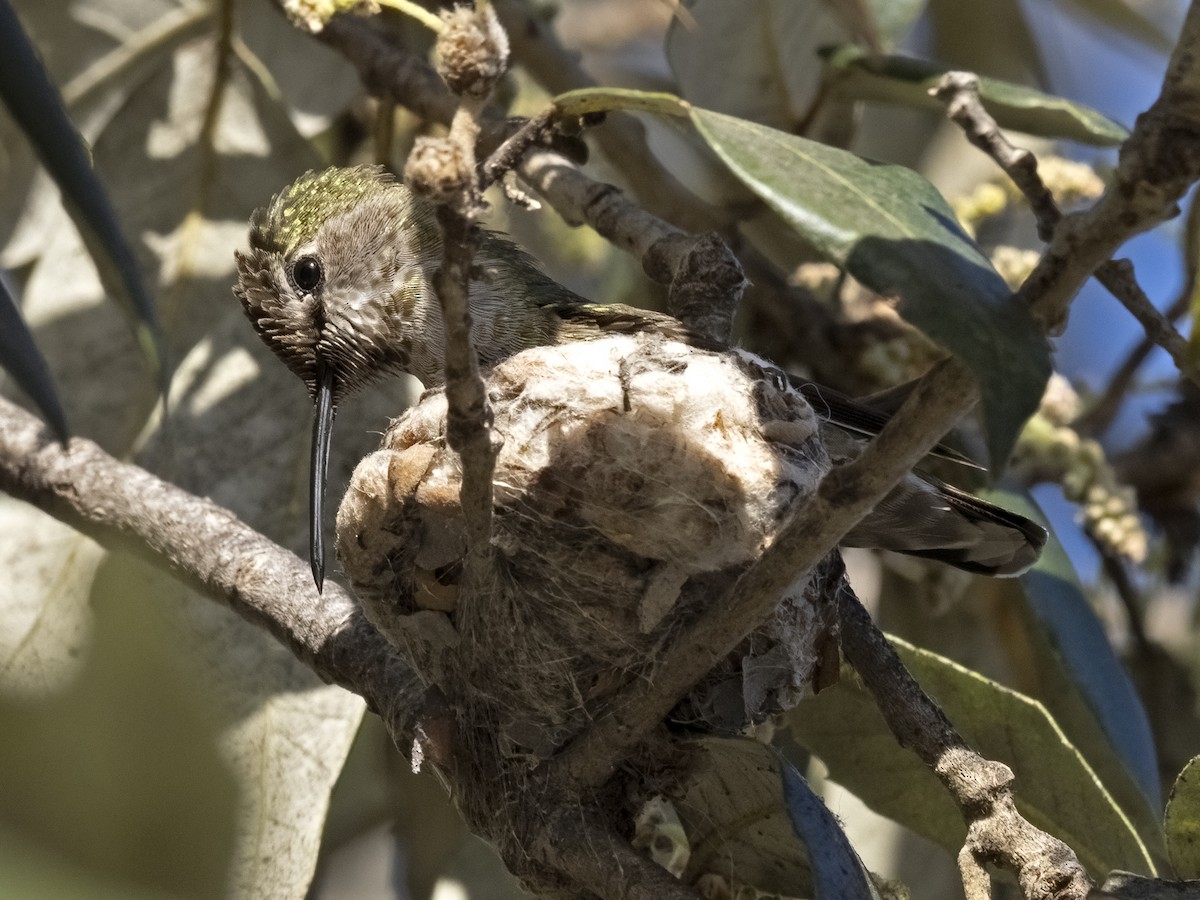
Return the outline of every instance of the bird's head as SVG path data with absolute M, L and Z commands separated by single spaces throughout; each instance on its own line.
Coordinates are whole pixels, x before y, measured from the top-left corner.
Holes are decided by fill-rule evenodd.
M 404 370 L 421 375 L 440 354 L 442 328 L 429 278 L 440 257 L 440 238 L 432 209 L 377 167 L 359 167 L 307 173 L 252 215 L 248 253 L 237 253 L 238 282 L 233 290 L 262 340 L 307 386 L 314 405 L 310 490 L 310 553 L 314 578 L 320 590 L 324 576 L 323 510 L 334 409 L 341 399 L 379 377 Z
M 327 382 L 332 404 L 381 376 L 413 369 L 414 355 L 424 364 L 424 344 L 434 340 L 440 352 L 441 319 L 431 313 L 438 305 L 430 287 L 430 275 L 440 260 L 440 237 L 431 208 L 377 167 L 359 167 L 307 173 L 254 213 L 250 222 L 249 252 L 237 254 L 238 281 L 234 291 L 261 339 L 307 386 L 315 402 Z

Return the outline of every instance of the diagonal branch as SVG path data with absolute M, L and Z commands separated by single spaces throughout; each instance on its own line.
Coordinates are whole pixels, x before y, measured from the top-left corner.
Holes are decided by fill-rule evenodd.
M 411 746 L 428 699 L 413 670 L 366 620 L 354 600 L 336 584 L 327 584 L 323 595 L 316 594 L 307 563 L 248 527 L 232 512 L 159 479 L 139 467 L 116 460 L 91 441 L 76 437 L 63 449 L 39 420 L 9 401 L 0 398 L 0 490 L 33 505 L 112 550 L 134 553 L 271 633 L 324 680 L 361 695 L 383 719 L 399 748 Z
M 1138 119 L 1133 131 L 1121 149 L 1120 160 L 1107 191 L 1091 208 L 1062 218 L 1041 260 L 1018 292 L 1030 303 L 1035 314 L 1053 330 L 1062 326 L 1070 303 L 1086 280 L 1129 238 L 1178 214 L 1177 203 L 1200 176 L 1200 105 L 1195 101 L 1200 92 L 1200 6 L 1192 3 L 1165 75 L 1159 98 Z M 1194 365 L 1185 370 L 1194 373 Z
M 961 127 L 971 143 L 990 156 L 1011 179 L 1028 200 L 1037 221 L 1039 236 L 1045 241 L 1052 241 L 1063 216 L 1051 193 L 1038 174 L 1036 157 L 1030 151 L 1013 146 L 1002 133 L 993 117 L 986 110 L 979 96 L 977 76 L 964 72 L 951 72 L 943 76 L 931 93 L 946 104 L 948 117 Z M 1141 324 L 1148 340 L 1167 350 L 1179 369 L 1190 379 L 1200 385 L 1200 367 L 1194 359 L 1186 340 L 1173 325 L 1171 319 L 1156 308 L 1139 285 L 1129 261 L 1108 259 L 1095 268 L 1094 276 Z
M 992 888 L 984 864 L 999 864 L 1015 873 L 1028 900 L 1081 900 L 1089 894 L 1090 880 L 1072 850 L 1060 841 L 1034 827 L 1017 812 L 1012 792 L 1013 772 L 1004 764 L 986 759 L 970 748 L 949 722 L 940 708 L 926 695 L 844 580 L 839 602 L 843 649 L 848 663 L 859 673 L 899 743 L 911 750 L 937 775 L 957 802 L 968 825 L 968 837 L 958 860 L 969 900 L 989 900 Z

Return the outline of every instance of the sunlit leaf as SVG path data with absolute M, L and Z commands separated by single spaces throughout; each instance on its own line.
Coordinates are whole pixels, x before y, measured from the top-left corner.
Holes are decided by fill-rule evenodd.
M 1172 867 L 1181 878 L 1200 879 L 1200 755 L 1191 759 L 1175 781 L 1165 812 L 1164 824 L 1169 855 Z
M 819 92 L 823 74 L 819 48 L 853 39 L 879 50 L 888 48 L 909 30 L 928 0 L 838 0 L 834 3 L 773 0 L 751 3 L 732 3 L 727 0 L 694 0 L 688 4 L 689 20 L 675 17 L 666 37 L 666 52 L 683 98 L 697 105 L 791 132 L 808 114 Z
M 6 736 L 0 744 L 0 823 L 37 841 L 100 884 L 120 882 L 181 897 L 206 897 L 224 894 L 232 851 L 237 795 L 235 783 L 216 743 L 217 722 L 205 688 L 196 684 L 171 645 L 164 622 L 174 612 L 138 583 L 125 582 L 93 595 L 95 615 L 92 639 L 78 650 L 83 666 L 64 688 L 32 696 L 0 694 L 0 728 Z M 51 752 L 77 746 L 80 753 Z
M 295 34 L 272 10 L 236 17 L 237 28 L 261 27 L 262 32 L 235 36 L 236 54 L 221 59 L 215 28 L 152 35 L 167 4 L 115 4 L 108 0 L 74 0 L 70 10 L 93 25 L 74 29 L 46 26 L 36 31 L 49 59 L 88 60 L 75 73 L 80 120 L 86 121 L 96 163 L 129 234 L 143 242 L 146 281 L 161 285 L 162 310 L 175 360 L 175 451 L 158 437 L 148 402 L 131 402 L 146 380 L 125 323 L 109 302 L 66 214 L 56 209 L 31 262 L 22 307 L 70 401 L 74 427 L 121 455 L 131 454 L 135 437 L 141 462 L 212 498 L 282 542 L 298 544 L 303 533 L 301 459 L 307 459 L 306 393 L 257 340 L 232 294 L 235 249 L 245 246 L 249 214 L 275 191 L 321 160 L 293 125 L 292 112 L 274 84 L 289 71 L 270 72 L 271 53 L 249 66 L 246 45 L 277 50 L 290 39 L 313 80 L 356 86 L 350 66 L 331 51 Z M 219 893 L 249 897 L 304 897 L 313 874 L 330 790 L 363 713 L 363 701 L 339 688 L 320 684 L 309 668 L 263 630 L 162 574 L 149 573 L 125 558 L 103 562 L 100 572 L 124 583 L 150 579 L 157 604 L 180 612 L 163 643 L 196 682 L 220 699 L 221 753 L 236 778 L 239 794 L 235 858 Z M 97 571 L 96 546 L 41 514 L 2 497 L 6 557 L 20 560 L 21 581 L 0 583 L 0 684 L 61 683 L 84 635 Z M 403 392 L 392 391 L 345 406 L 331 483 L 340 485 L 387 419 L 401 409 Z M 132 731 L 126 755 L 139 758 Z
M 1128 130 L 1088 106 L 1027 87 L 982 76 L 979 80 L 980 97 L 985 107 L 1001 127 L 1052 138 L 1063 138 L 1100 146 L 1116 146 L 1128 138 Z M 941 110 L 944 106 L 928 92 L 950 68 L 912 57 L 898 56 L 873 57 L 856 46 L 843 46 L 830 51 L 827 58 L 834 89 L 841 97 Z

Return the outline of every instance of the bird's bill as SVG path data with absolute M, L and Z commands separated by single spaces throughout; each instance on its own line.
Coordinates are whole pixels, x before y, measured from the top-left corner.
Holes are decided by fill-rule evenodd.
M 325 563 L 324 534 L 323 530 L 324 508 L 334 411 L 333 400 L 335 381 L 333 368 L 318 360 L 316 374 L 316 390 L 313 423 L 310 469 L 310 561 L 315 583 L 319 594 L 323 587 Z

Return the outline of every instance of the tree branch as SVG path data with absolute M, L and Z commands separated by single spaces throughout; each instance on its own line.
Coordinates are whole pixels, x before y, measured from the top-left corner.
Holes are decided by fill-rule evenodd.
M 1011 790 L 1014 774 L 1003 764 L 986 759 L 967 746 L 938 706 L 925 694 L 844 580 L 839 603 L 843 650 L 850 665 L 859 673 L 899 743 L 913 751 L 940 779 L 957 802 L 968 827 L 968 837 L 958 861 L 969 900 L 986 900 L 992 895 L 984 863 L 999 864 L 1015 873 L 1027 900 L 1082 900 L 1089 894 L 1090 880 L 1071 848 L 1028 823 L 1016 809 Z
M 1036 157 L 1030 151 L 1015 147 L 1004 137 L 993 117 L 986 111 L 979 97 L 977 76 L 964 72 L 946 73 L 931 93 L 946 104 L 948 117 L 961 127 L 971 143 L 991 157 L 1027 198 L 1037 221 L 1039 237 L 1053 246 L 1054 237 L 1063 217 L 1055 199 L 1038 174 Z M 1193 359 L 1187 341 L 1174 327 L 1170 319 L 1157 309 L 1139 286 L 1130 261 L 1108 259 L 1097 266 L 1093 274 L 1100 282 L 1141 324 L 1148 340 L 1166 350 L 1183 374 L 1200 384 L 1200 368 Z M 1066 317 L 1065 306 L 1049 320 L 1043 320 L 1047 327 L 1060 329 Z M 1045 312 L 1049 307 L 1041 303 L 1034 308 Z M 1146 223 L 1145 227 L 1155 224 L 1155 220 Z
M 691 231 L 703 231 L 727 227 L 733 224 L 726 215 L 706 204 L 684 187 L 647 147 L 643 127 L 634 117 L 624 114 L 618 114 L 610 117 L 596 133 L 596 140 L 604 154 L 620 168 L 634 192 L 648 208 Z M 512 40 L 514 55 L 541 86 L 553 95 L 576 89 L 595 86 L 595 82 L 579 65 L 577 57 L 564 49 L 544 20 L 533 11 L 525 0 L 495 0 L 495 7 Z
M 1061 329 L 1070 303 L 1084 282 L 1130 237 L 1176 215 L 1178 201 L 1200 175 L 1200 105 L 1195 101 L 1200 92 L 1200 6 L 1193 3 L 1189 8 L 1180 37 L 1173 52 L 1158 100 L 1138 120 L 1132 133 L 1122 147 L 1119 163 L 1106 193 L 1089 209 L 1062 218 L 1044 255 L 1018 293 L 1029 302 L 1036 316 L 1052 330 Z M 1189 377 L 1195 376 L 1195 367 L 1188 367 Z
M 365 619 L 356 602 L 336 584 L 327 584 L 323 596 L 316 593 L 307 562 L 246 526 L 232 512 L 163 481 L 140 468 L 114 459 L 91 441 L 74 437 L 66 448 L 57 443 L 42 422 L 8 400 L 0 399 L 0 490 L 33 505 L 113 551 L 129 552 L 174 575 L 184 584 L 229 607 L 255 625 L 265 628 L 324 680 L 362 696 L 383 719 L 398 747 L 410 748 L 428 703 L 424 690 L 412 669 Z
M 695 238 L 635 204 L 620 188 L 590 179 L 561 154 L 539 148 L 534 137 L 548 127 L 554 116 L 549 110 L 512 134 L 506 121 L 480 113 L 480 149 L 492 153 L 482 167 L 482 186 L 498 180 L 525 153 L 516 171 L 571 225 L 586 224 L 640 261 L 647 276 L 664 286 L 676 284 L 678 271 L 694 271 L 693 245 L 700 241 L 710 261 L 699 268 L 731 272 L 739 263 L 723 244 L 716 252 L 710 234 Z M 387 98 L 428 119 L 449 125 L 458 106 L 445 84 L 426 63 L 390 42 L 365 18 L 339 14 L 315 37 L 340 52 L 354 65 L 366 89 L 376 96 Z M 701 333 L 716 334 L 730 322 L 741 291 L 731 296 L 728 286 L 734 279 L 729 275 L 724 292 L 709 293 L 699 313 L 695 302 L 680 303 L 681 319 Z M 672 221 L 689 222 L 697 201 L 667 174 L 643 179 L 654 190 L 654 208 L 667 211 Z M 627 128 L 613 123 L 603 133 L 621 135 L 610 150 L 626 169 L 645 173 L 662 171 L 656 161 L 647 161 L 643 142 Z M 534 38 L 524 38 L 524 25 L 513 34 L 516 46 L 523 49 L 529 39 L 548 53 L 547 60 L 564 58 L 562 48 L 547 49 L 552 38 L 540 31 Z M 520 4 L 496 3 L 501 20 L 528 24 Z M 549 89 L 582 87 L 592 83 L 580 73 L 559 82 L 549 77 L 549 65 L 545 72 Z M 702 287 L 690 296 L 704 295 L 703 276 L 690 282 Z M 699 227 L 712 227 L 712 216 L 698 218 Z M 633 127 L 640 128 L 634 119 L 623 119 Z

